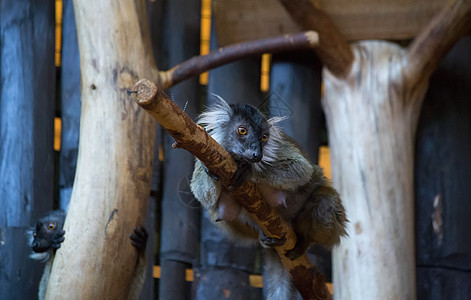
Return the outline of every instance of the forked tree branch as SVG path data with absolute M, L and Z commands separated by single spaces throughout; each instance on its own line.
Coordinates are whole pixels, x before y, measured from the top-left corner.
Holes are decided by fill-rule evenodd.
M 428 80 L 443 58 L 446 54 L 458 40 L 462 36 L 470 31 L 471 27 L 471 1 L 467 0 L 450 0 L 443 9 L 413 41 L 407 48 L 407 53 L 404 58 L 404 65 L 405 74 L 414 82 L 422 80 Z
M 349 45 L 346 40 L 324 12 L 316 8 L 312 2 L 308 0 L 279 0 L 291 16 L 293 20 L 305 30 L 315 30 L 319 35 L 319 45 L 315 50 L 320 59 L 323 63 L 332 73 L 338 77 L 345 77 L 349 72 L 353 63 L 354 59 L 353 53 Z
M 249 56 L 260 55 L 264 53 L 275 53 L 302 49 L 313 48 L 317 46 L 319 41 L 318 34 L 313 31 L 309 31 L 301 33 L 290 34 L 272 38 L 261 39 L 232 45 L 213 51 L 206 55 L 194 57 L 178 65 L 167 71 L 159 71 L 159 86 L 165 90 L 166 89 L 186 79 L 227 63 Z
M 213 173 L 218 176 L 223 184 L 228 186 L 237 168 L 232 158 L 202 127 L 195 124 L 162 90 L 157 88 L 152 82 L 142 79 L 131 88 L 136 92 L 132 94 L 132 98 L 166 129 L 175 140 L 178 146 L 190 152 L 203 162 L 206 167 Z M 252 182 L 246 182 L 241 186 L 231 190 L 231 194 L 248 212 L 268 237 L 286 238 L 286 243 L 276 249 L 284 266 L 289 272 L 294 284 L 304 299 L 332 299 L 324 281 L 324 277 L 310 261 L 305 254 L 294 260 L 289 259 L 283 254 L 294 247 L 296 242 L 296 236 L 291 227 L 279 216 L 277 212 L 264 201 L 260 193 Z

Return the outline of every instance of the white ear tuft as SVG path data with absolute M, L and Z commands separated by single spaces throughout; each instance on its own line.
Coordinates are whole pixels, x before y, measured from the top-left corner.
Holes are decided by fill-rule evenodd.
M 285 120 L 289 118 L 288 116 L 280 116 L 282 117 L 276 116 L 278 117 L 273 117 L 267 120 L 267 121 L 270 125 L 274 125 Z

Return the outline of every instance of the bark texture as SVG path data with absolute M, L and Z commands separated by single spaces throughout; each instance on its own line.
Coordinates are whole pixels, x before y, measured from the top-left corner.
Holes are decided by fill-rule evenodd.
M 420 113 L 420 104 L 427 87 L 427 81 L 411 86 L 401 72 L 402 56 L 405 51 L 394 44 L 385 42 L 362 42 L 354 46 L 355 62 L 349 75 L 341 81 L 326 70 L 324 72 L 325 94 L 323 101 L 328 127 L 332 166 L 333 184 L 340 192 L 350 222 L 348 226 L 349 238 L 343 239 L 341 244 L 333 250 L 334 270 L 334 292 L 336 299 L 415 299 L 415 275 L 413 189 L 413 148 L 415 127 Z

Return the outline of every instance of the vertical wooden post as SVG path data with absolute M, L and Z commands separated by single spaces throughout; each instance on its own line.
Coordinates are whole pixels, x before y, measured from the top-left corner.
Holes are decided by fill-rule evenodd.
M 61 118 L 62 122 L 61 137 L 61 146 L 59 168 L 60 208 L 67 210 L 71 197 L 77 163 L 78 146 L 79 140 L 81 103 L 80 90 L 80 68 L 79 53 L 75 20 L 72 0 L 63 0 L 62 44 L 61 87 Z
M 392 43 L 371 41 L 359 43 L 353 46 L 355 60 L 350 73 L 342 80 L 324 70 L 325 95 L 323 102 L 328 126 L 334 186 L 341 192 L 349 219 L 348 230 L 349 235 L 333 252 L 334 267 L 334 295 L 338 299 L 415 299 L 415 287 L 414 233 L 412 229 L 414 225 L 413 184 L 413 149 L 415 128 L 420 111 L 420 105 L 427 86 L 427 81 L 421 81 L 417 84 L 411 84 L 401 71 L 404 50 Z
M 253 271 L 256 251 L 256 247 L 247 247 L 235 246 L 210 220 L 205 209 L 202 218 L 201 249 L 201 269 L 199 283 L 197 289 L 197 299 L 219 299 L 226 298 L 224 291 L 229 292 L 230 299 L 249 299 L 251 292 L 249 281 L 249 274 Z M 239 102 L 257 105 L 261 102 L 260 81 L 260 58 L 253 58 L 233 63 L 215 69 L 209 72 L 208 96 L 208 104 L 212 102 L 212 97 L 209 93 L 214 93 L 219 95 L 229 102 L 234 103 Z M 211 40 L 211 49 L 217 49 L 217 40 L 214 28 L 212 25 Z
M 159 281 L 159 299 L 180 300 L 188 299 L 191 292 L 191 285 L 186 282 L 185 272 L 187 268 L 191 268 L 197 260 L 199 236 L 199 211 L 198 206 L 189 189 L 189 184 L 194 164 L 194 156 L 186 151 L 172 149 L 173 138 L 165 132 L 163 137 L 164 155 L 163 184 L 160 261 L 161 269 L 161 277 Z M 165 3 L 163 13 L 164 18 L 162 43 L 166 46 L 162 51 L 162 62 L 158 65 L 167 68 L 199 54 L 200 44 L 200 1 L 188 0 L 172 0 Z M 187 102 L 185 113 L 194 118 L 199 108 L 198 77 L 193 77 L 172 88 L 167 92 L 182 109 Z
M 321 133 L 323 126 L 322 117 L 322 109 L 320 101 L 321 91 L 321 64 L 313 52 L 308 50 L 273 55 L 271 72 L 270 77 L 270 94 L 274 101 L 270 101 L 270 108 L 276 113 L 279 107 L 285 105 L 290 118 L 279 123 L 285 133 L 294 139 L 303 149 L 308 155 L 312 162 L 316 163 L 318 158 L 318 149 L 321 144 Z M 284 103 L 277 103 L 277 97 Z
M 294 139 L 302 148 L 314 164 L 318 162 L 319 147 L 323 141 L 324 121 L 320 98 L 321 98 L 321 76 L 322 66 L 317 56 L 312 55 L 312 50 L 306 51 L 289 52 L 285 54 L 275 54 L 272 58 L 272 64 L 270 78 L 270 108 L 272 111 L 271 115 L 286 115 L 291 117 L 277 124 L 279 125 L 285 133 Z M 321 247 L 313 247 L 309 252 L 309 257 L 320 272 L 326 275 L 326 280 L 331 282 L 332 268 L 331 255 L 329 251 Z
M 471 254 L 471 239 L 468 238 L 471 225 L 471 207 L 469 187 L 469 181 L 471 177 L 471 85 L 471 37 L 463 37 L 448 54 L 430 80 L 430 86 L 424 101 L 418 126 L 415 151 L 415 188 L 416 210 L 417 298 L 434 300 L 445 299 L 467 299 L 471 294 L 471 274 L 470 270 Z
M 54 64 L 55 26 L 54 1 L 39 2 L 30 0 L 14 1 L 1 0 L 0 5 L 0 206 L 0 299 L 33 299 L 37 296 L 39 280 L 44 266 L 27 258 L 31 251 L 25 232 L 34 221 L 52 208 L 53 198 L 54 166 L 53 139 L 53 127 L 55 107 L 55 68 Z
M 137 255 L 129 240 L 129 232 L 135 227 L 143 224 L 149 197 L 155 138 L 155 123 L 150 116 L 129 101 L 127 90 L 138 78 L 147 77 L 157 80 L 157 72 L 153 60 L 144 1 L 123 0 L 117 5 L 115 1 L 97 1 L 75 0 L 74 7 L 80 52 L 82 108 L 78 159 L 75 182 L 65 224 L 66 238 L 56 255 L 46 295 L 47 299 L 62 299 L 66 292 L 69 299 L 122 299 L 127 297 Z

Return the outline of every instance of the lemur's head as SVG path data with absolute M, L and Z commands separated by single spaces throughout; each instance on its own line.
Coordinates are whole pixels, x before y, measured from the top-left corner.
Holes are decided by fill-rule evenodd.
M 280 132 L 275 125 L 281 118 L 268 119 L 254 106 L 247 104 L 228 104 L 220 97 L 214 94 L 216 102 L 204 112 L 199 117 L 198 123 L 205 127 L 208 133 L 230 153 L 234 157 L 254 164 L 263 163 L 269 164 L 274 158 L 277 140 L 279 140 Z

